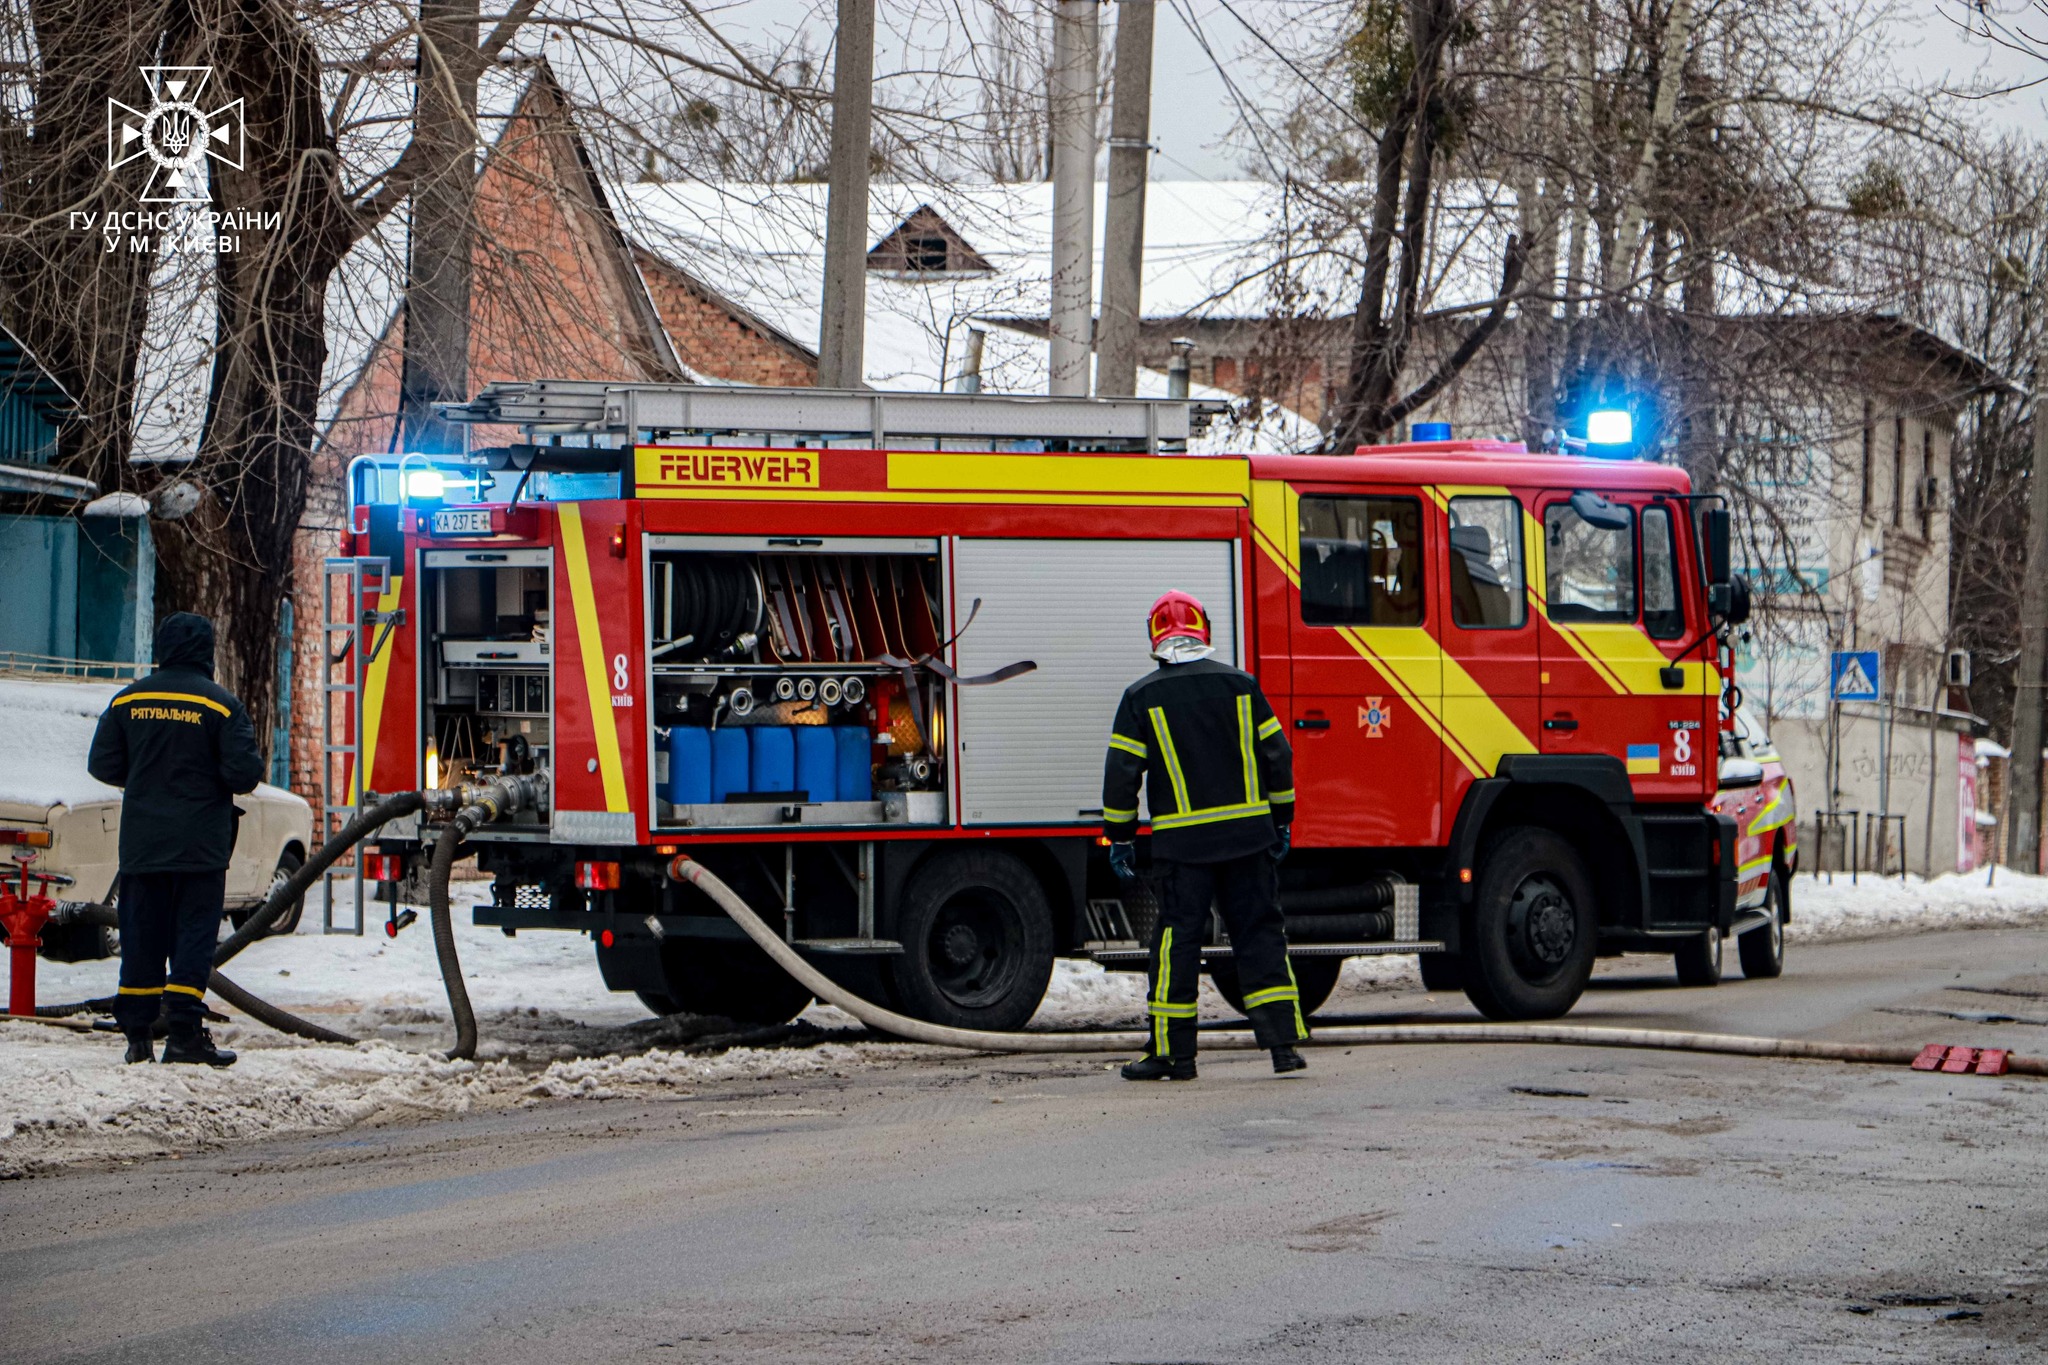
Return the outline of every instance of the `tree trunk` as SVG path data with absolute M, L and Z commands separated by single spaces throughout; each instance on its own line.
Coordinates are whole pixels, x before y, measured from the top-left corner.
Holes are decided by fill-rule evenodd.
M 338 165 L 321 106 L 318 53 L 289 12 L 259 0 L 200 0 L 209 56 L 225 86 L 244 97 L 248 150 L 242 170 L 215 165 L 212 183 L 216 209 L 278 216 L 274 227 L 241 230 L 239 250 L 217 257 L 217 347 L 207 421 L 194 471 L 209 495 L 197 513 L 162 528 L 157 584 L 161 609 L 202 611 L 217 621 L 219 679 L 242 697 L 262 738 L 272 733 L 279 604 L 290 588 L 294 534 L 303 511 L 325 346 L 325 287 L 350 243 L 350 219 L 334 179 Z

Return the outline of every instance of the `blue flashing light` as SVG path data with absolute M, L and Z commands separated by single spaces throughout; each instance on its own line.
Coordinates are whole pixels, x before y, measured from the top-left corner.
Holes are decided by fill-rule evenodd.
M 1452 428 L 1449 422 L 1434 421 L 1414 423 L 1411 429 L 1410 438 L 1414 443 L 1446 442 L 1452 440 Z
M 1600 409 L 1589 412 L 1587 416 L 1586 441 L 1589 446 L 1624 446 L 1633 442 L 1633 416 L 1627 409 Z
M 407 502 L 437 502 L 445 499 L 447 479 L 439 469 L 416 469 L 405 470 L 403 477 L 403 496 Z

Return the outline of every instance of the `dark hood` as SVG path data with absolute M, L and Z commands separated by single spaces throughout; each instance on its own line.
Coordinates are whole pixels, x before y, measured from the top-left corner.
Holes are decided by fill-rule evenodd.
M 214 668 L 215 638 L 213 625 L 208 618 L 193 613 L 179 612 L 166 617 L 157 627 L 154 645 L 154 660 L 157 668 L 182 668 L 202 672 L 211 678 Z

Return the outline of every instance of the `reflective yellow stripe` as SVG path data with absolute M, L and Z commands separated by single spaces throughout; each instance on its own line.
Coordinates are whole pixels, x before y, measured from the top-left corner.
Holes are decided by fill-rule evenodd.
M 1105 820 L 1113 822 L 1123 822 L 1136 821 L 1139 812 L 1134 808 L 1128 810 L 1104 807 L 1103 813 Z
M 1256 733 L 1258 738 L 1262 740 L 1279 732 L 1282 728 L 1281 723 L 1277 717 L 1270 717 L 1259 726 Z
M 368 662 L 363 687 L 363 732 L 360 738 L 360 753 L 354 780 L 354 801 L 359 804 L 374 772 L 375 757 L 381 729 L 391 660 L 396 647 L 386 638 L 384 647 Z M 404 574 L 389 575 L 385 588 L 378 597 L 375 609 L 380 614 L 396 611 L 402 595 Z M 359 658 L 376 644 L 379 627 L 364 625 L 359 619 L 353 647 L 359 651 Z
M 1168 1018 L 1196 1018 L 1198 1013 L 1198 1005 L 1194 1003 L 1179 1005 L 1151 1001 L 1148 1005 L 1148 1013 L 1154 1016 Z
M 1298 986 L 1291 985 L 1275 987 L 1247 994 L 1244 999 L 1246 1007 L 1250 1008 L 1285 1000 L 1299 1000 Z
M 169 701 L 190 703 L 210 708 L 223 716 L 231 716 L 231 711 L 228 707 L 215 700 L 195 694 L 164 692 L 138 692 L 125 695 L 117 699 L 117 704 L 124 705 L 140 701 Z
M 1244 798 L 1247 803 L 1256 803 L 1260 798 L 1255 751 L 1256 726 L 1254 726 L 1250 694 L 1240 694 L 1236 706 L 1243 775 Z
M 1739 866 L 1737 876 L 1738 881 L 1746 879 L 1754 873 L 1768 866 L 1772 860 L 1771 855 L 1767 854 L 1762 857 L 1754 859 Z
M 1262 801 L 1233 806 L 1209 808 L 1166 816 L 1155 816 L 1153 822 L 1154 831 L 1253 817 L 1270 813 L 1270 804 Z
M 1158 970 L 1153 1004 L 1166 1005 L 1170 984 L 1170 957 L 1172 946 L 1173 931 L 1170 926 L 1162 930 L 1161 942 L 1158 951 Z M 1162 1014 L 1154 1016 L 1154 1054 L 1158 1056 L 1169 1056 L 1167 1017 Z
M 1189 812 L 1191 805 L 1185 780 L 1163 708 L 1153 707 L 1148 712 L 1155 736 L 1160 744 L 1164 761 L 1173 791 L 1176 812 Z M 1155 813 L 1155 828 L 1162 823 Z
M 591 718 L 607 812 L 629 811 L 617 726 L 606 669 L 580 506 L 573 503 L 558 504 L 564 558 L 566 565 Z
M 1148 746 L 1141 742 L 1113 733 L 1109 742 L 1110 748 L 1121 750 L 1143 759 L 1150 757 Z
M 163 988 L 170 992 L 175 992 L 203 999 L 206 992 L 201 988 L 172 983 Z
M 1294 1004 L 1294 1015 L 1298 1040 L 1307 1040 L 1309 1033 L 1299 1004 L 1298 984 L 1292 970 L 1291 959 L 1288 959 L 1287 966 L 1290 984 L 1297 986 Z
M 120 986 L 117 994 L 139 996 L 160 995 L 164 992 L 164 987 L 147 988 Z
M 1276 804 L 1286 804 L 1293 803 L 1296 798 L 1295 789 L 1287 789 L 1283 791 L 1277 791 L 1269 794 L 1269 801 Z

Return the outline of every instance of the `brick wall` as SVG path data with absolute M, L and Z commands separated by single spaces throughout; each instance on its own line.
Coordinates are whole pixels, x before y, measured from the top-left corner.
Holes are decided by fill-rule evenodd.
M 684 365 L 696 373 L 715 378 L 760 385 L 808 387 L 815 383 L 817 364 L 815 353 L 738 309 L 676 267 L 644 251 L 636 256 L 662 323 Z

